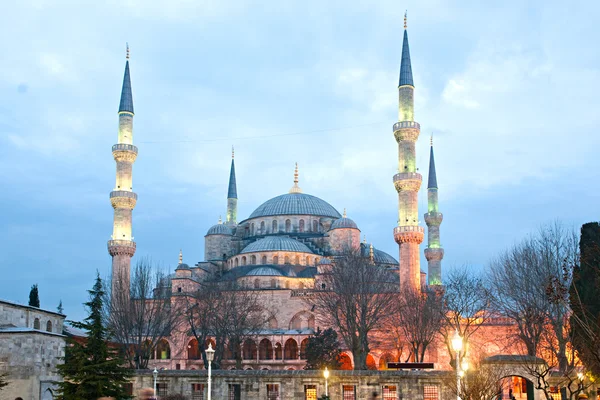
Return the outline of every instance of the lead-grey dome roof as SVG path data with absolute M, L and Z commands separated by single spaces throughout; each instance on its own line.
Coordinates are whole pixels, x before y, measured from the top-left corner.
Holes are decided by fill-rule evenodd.
M 224 224 L 217 224 L 213 226 L 208 230 L 206 235 L 231 235 L 233 234 L 231 228 Z
M 300 193 L 289 193 L 278 196 L 267 201 L 261 205 L 250 215 L 248 219 L 268 216 L 283 215 L 312 215 L 339 218 L 341 217 L 340 213 L 330 204 L 319 198 L 311 195 Z
M 263 266 L 265 267 L 258 267 L 251 270 L 245 275 L 247 276 L 283 276 L 283 274 L 275 268 L 269 267 Z
M 374 262 L 377 264 L 392 264 L 397 265 L 399 264 L 397 260 L 386 252 L 374 248 L 373 254 L 374 258 Z M 370 250 L 370 246 L 364 243 L 361 243 L 361 252 L 364 257 L 369 257 Z
M 273 236 L 264 238 L 251 243 L 242 250 L 241 253 L 248 253 L 266 251 L 288 251 L 295 252 L 312 253 L 312 251 L 304 244 L 293 239 L 286 237 Z
M 330 228 L 330 230 L 337 229 L 358 229 L 357 225 L 352 219 L 345 217 L 338 219 L 333 222 Z

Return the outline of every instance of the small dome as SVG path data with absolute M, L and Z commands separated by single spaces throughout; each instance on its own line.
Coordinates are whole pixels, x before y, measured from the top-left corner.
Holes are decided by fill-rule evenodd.
M 282 276 L 282 273 L 276 269 L 271 267 L 258 267 L 249 271 L 246 275 L 247 276 Z
M 224 224 L 216 224 L 209 229 L 206 235 L 206 236 L 211 235 L 231 235 L 233 234 L 231 228 Z
M 296 240 L 286 237 L 272 236 L 274 237 L 266 237 L 251 243 L 242 250 L 240 254 L 248 253 L 266 251 L 284 251 L 308 253 L 312 253 L 312 251 L 304 244 Z
M 330 228 L 330 230 L 339 229 L 358 229 L 357 225 L 356 224 L 352 219 L 345 217 L 338 219 L 333 222 Z
M 388 264 L 399 265 L 398 261 L 393 257 L 387 253 L 380 250 L 374 248 L 373 254 L 374 260 L 376 264 Z M 370 251 L 370 246 L 364 243 L 361 243 L 361 254 L 365 257 L 369 257 Z
M 188 265 L 184 263 L 180 263 L 176 268 L 176 270 L 183 269 L 190 269 L 189 265 Z

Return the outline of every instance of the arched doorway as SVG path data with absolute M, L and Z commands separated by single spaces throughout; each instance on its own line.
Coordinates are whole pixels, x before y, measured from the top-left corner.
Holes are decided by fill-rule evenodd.
M 341 353 L 339 360 L 341 365 L 339 370 L 353 370 L 353 366 L 351 358 L 345 353 Z
M 269 360 L 273 358 L 273 348 L 270 340 L 265 338 L 259 343 L 259 359 L 264 360 Z
M 201 359 L 200 358 L 200 352 L 197 339 L 193 338 L 195 339 L 191 339 L 188 343 L 187 349 L 188 353 L 188 359 L 193 360 Z
M 284 359 L 289 360 L 293 360 L 298 359 L 298 346 L 296 341 L 295 340 L 290 338 L 285 342 L 284 349 Z
M 253 340 L 249 339 L 248 339 L 244 342 L 243 349 L 243 359 L 246 360 L 256 360 L 257 356 L 257 348 L 256 344 Z
M 371 354 L 368 354 L 366 358 L 367 369 L 370 370 L 377 370 L 377 365 L 374 358 Z
M 533 382 L 522 376 L 515 375 L 511 376 L 507 376 L 500 381 L 500 386 L 502 394 L 501 399 L 504 400 L 534 400 L 534 387 Z M 560 399 L 560 394 L 558 396 Z

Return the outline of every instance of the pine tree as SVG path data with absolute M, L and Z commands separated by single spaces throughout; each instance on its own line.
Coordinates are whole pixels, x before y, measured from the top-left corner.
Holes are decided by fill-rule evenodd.
M 108 331 L 103 325 L 102 316 L 103 300 L 104 292 L 102 282 L 98 274 L 93 289 L 89 291 L 91 300 L 85 304 L 90 313 L 83 322 L 70 322 L 73 327 L 87 331 L 87 336 L 83 344 L 69 338 L 65 353 L 64 364 L 58 366 L 59 373 L 64 380 L 58 384 L 60 393 L 57 398 L 61 400 L 81 400 L 96 399 L 102 397 L 114 397 L 118 399 L 129 399 L 124 386 L 128 382 L 128 378 L 132 375 L 131 371 L 123 367 L 123 360 L 119 353 L 107 345 Z
M 34 283 L 31 288 L 29 296 L 29 306 L 40 308 L 40 303 L 38 289 L 38 285 Z
M 330 369 L 338 369 L 341 365 L 339 360 L 341 352 L 336 331 L 331 328 L 321 331 L 319 327 L 316 333 L 308 338 L 308 341 L 305 350 L 306 364 L 305 369 L 310 370 L 320 370 L 326 367 Z
M 60 299 L 59 304 L 57 307 L 57 312 L 61 314 L 64 314 L 63 304 L 62 303 L 62 299 L 61 301 Z

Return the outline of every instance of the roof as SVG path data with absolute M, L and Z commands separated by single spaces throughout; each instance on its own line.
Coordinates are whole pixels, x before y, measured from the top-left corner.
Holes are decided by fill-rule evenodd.
M 246 275 L 247 276 L 280 276 L 284 275 L 281 272 L 274 268 L 265 266 L 259 266 L 249 271 Z
M 433 146 L 431 146 L 430 149 L 430 159 L 429 166 L 428 185 L 428 189 L 433 188 L 438 188 L 437 183 L 436 173 L 435 166 L 434 155 Z
M 119 112 L 127 112 L 134 113 L 133 103 L 132 96 L 132 91 L 130 77 L 129 65 L 129 61 L 126 61 L 125 71 L 123 81 L 121 96 L 119 108 Z
M 175 268 L 178 269 L 190 269 L 189 265 L 185 263 L 179 263 L 177 267 Z
M 3 328 L 0 328 L 0 334 L 7 333 L 5 334 L 16 333 L 35 333 L 47 335 L 60 337 L 64 337 L 65 335 L 58 333 L 54 332 L 50 332 L 43 330 L 24 327 L 7 327 Z
M 49 310 L 31 306 L 5 300 L 0 299 L 0 303 L 2 303 L 17 307 L 25 308 L 36 311 L 46 313 L 52 314 L 63 317 L 67 316 L 64 314 Z
M 238 279 L 249 275 L 252 270 L 265 267 L 277 271 L 282 276 L 293 278 L 309 278 L 314 277 L 317 273 L 316 267 L 311 267 L 299 265 L 292 265 L 268 264 L 266 265 L 249 265 L 239 266 L 225 272 L 221 278 L 224 281 L 229 281 Z
M 340 213 L 330 204 L 319 198 L 308 194 L 300 193 L 288 193 L 272 198 L 261 205 L 250 215 L 248 219 L 270 216 L 283 215 L 311 215 L 337 218 L 341 218 Z
M 331 265 L 332 263 L 330 259 L 326 257 L 322 257 L 319 262 L 319 265 Z
M 227 198 L 233 198 L 237 199 L 237 192 L 236 181 L 235 170 L 234 159 L 232 159 L 230 173 L 229 182 L 228 193 Z
M 296 240 L 282 236 L 272 236 L 263 238 L 251 243 L 242 250 L 240 254 L 264 251 L 286 251 L 308 253 L 312 253 L 312 251 L 304 244 Z
M 205 236 L 212 235 L 232 235 L 233 233 L 231 229 L 231 228 L 224 224 L 217 224 L 210 227 Z
M 357 225 L 352 219 L 345 217 L 338 219 L 333 222 L 330 228 L 330 230 L 339 229 L 358 229 Z
M 397 265 L 400 263 L 396 259 L 387 253 L 380 250 L 374 248 L 373 255 L 375 264 L 392 264 Z M 369 257 L 370 250 L 370 246 L 364 243 L 361 243 L 361 254 L 365 257 Z
M 409 45 L 408 41 L 407 30 L 404 30 L 404 33 L 402 51 L 401 66 L 400 73 L 399 86 L 408 85 L 414 86 L 412 73 L 412 69 L 410 56 Z

